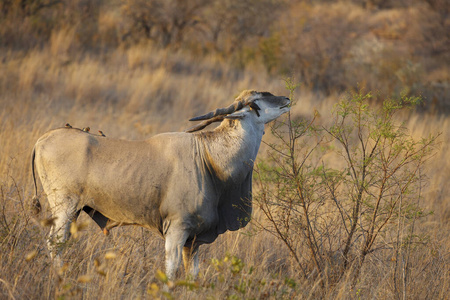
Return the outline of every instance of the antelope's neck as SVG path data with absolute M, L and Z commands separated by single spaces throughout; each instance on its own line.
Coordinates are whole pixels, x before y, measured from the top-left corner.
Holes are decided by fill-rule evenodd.
M 211 170 L 222 182 L 239 182 L 244 179 L 252 171 L 254 162 L 259 149 L 264 131 L 264 125 L 259 126 L 244 120 L 224 120 L 222 124 L 213 131 L 205 132 L 199 132 L 199 136 L 203 145 L 205 162 Z

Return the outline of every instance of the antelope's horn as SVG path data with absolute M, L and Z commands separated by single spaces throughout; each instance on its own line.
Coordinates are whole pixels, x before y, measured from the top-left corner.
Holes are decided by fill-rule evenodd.
M 244 104 L 240 101 L 236 101 L 229 106 L 225 108 L 220 108 L 201 116 L 195 117 L 190 119 L 189 121 L 193 121 L 206 120 L 219 116 L 222 116 L 230 114 L 244 107 Z
M 226 115 L 219 115 L 214 117 L 213 117 L 202 122 L 186 130 L 185 132 L 190 133 L 200 130 L 204 129 L 206 127 L 210 124 L 214 122 L 219 122 L 224 120 L 225 116 Z

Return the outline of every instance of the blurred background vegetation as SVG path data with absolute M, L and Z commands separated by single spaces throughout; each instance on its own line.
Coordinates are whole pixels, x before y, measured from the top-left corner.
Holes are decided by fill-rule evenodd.
M 0 52 L 15 51 L 22 53 L 38 48 L 50 47 L 53 55 L 69 63 L 78 57 L 88 55 L 104 59 L 118 48 L 124 49 L 140 44 L 149 44 L 154 47 L 171 51 L 181 51 L 197 57 L 212 56 L 224 61 L 239 69 L 262 69 L 272 75 L 293 75 L 308 88 L 328 94 L 354 88 L 358 85 L 390 95 L 409 94 L 422 95 L 424 99 L 423 109 L 448 112 L 450 108 L 450 6 L 447 0 L 319 0 L 315 1 L 287 0 L 193 0 L 189 1 L 175 0 L 0 0 Z

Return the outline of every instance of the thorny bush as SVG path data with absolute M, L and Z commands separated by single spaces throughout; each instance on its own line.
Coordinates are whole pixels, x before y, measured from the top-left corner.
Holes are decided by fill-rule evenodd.
M 289 250 L 301 277 L 318 281 L 323 288 L 347 279 L 353 288 L 357 284 L 359 275 L 367 257 L 377 251 L 391 251 L 393 256 L 403 255 L 403 261 L 407 261 L 411 244 L 419 237 L 413 232 L 415 221 L 426 214 L 419 204 L 425 178 L 423 167 L 426 160 L 432 156 L 438 135 L 415 140 L 402 124 L 398 124 L 395 115 L 402 110 L 415 105 L 421 99 L 407 96 L 397 99 L 384 99 L 382 107 L 371 104 L 372 94 L 359 91 L 348 96 L 337 104 L 327 124 L 318 125 L 319 113 L 315 113 L 311 120 L 294 119 L 291 115 L 273 125 L 272 132 L 276 139 L 275 143 L 269 143 L 269 158 L 259 163 L 256 172 L 257 191 L 253 197 L 266 218 L 257 222 L 262 228 L 277 237 Z M 397 274 L 407 274 L 407 263 L 394 268 L 404 268 Z M 286 82 L 292 96 L 295 87 L 291 81 Z M 407 276 L 403 276 L 403 286 L 407 285 Z

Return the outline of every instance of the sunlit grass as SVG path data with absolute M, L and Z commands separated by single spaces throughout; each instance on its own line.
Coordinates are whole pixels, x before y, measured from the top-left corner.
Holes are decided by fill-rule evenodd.
M 73 227 L 78 236 L 68 241 L 64 253 L 65 266 L 61 269 L 54 268 L 46 250 L 45 239 L 48 229 L 44 221 L 49 215 L 45 208 L 45 196 L 39 186 L 44 212 L 36 219 L 28 208 L 34 191 L 31 176 L 30 155 L 35 141 L 45 132 L 68 123 L 79 128 L 89 126 L 94 133 L 101 129 L 109 137 L 129 139 L 143 139 L 164 131 L 180 131 L 189 127 L 188 118 L 227 104 L 243 89 L 249 88 L 287 95 L 283 81 L 255 71 L 238 71 L 226 64 L 212 58 L 196 59 L 178 52 L 172 53 L 145 46 L 115 51 L 103 56 L 69 56 L 66 60 L 53 59 L 65 50 L 63 35 L 54 37 L 53 48 L 20 55 L 10 53 L 5 56 L 0 77 L 0 296 L 14 298 L 84 298 L 95 299 L 142 298 L 161 297 L 163 293 L 161 280 L 157 276 L 157 270 L 164 270 L 164 248 L 162 240 L 145 229 L 137 227 L 115 228 L 107 238 L 86 215 L 82 214 L 79 224 L 87 224 L 87 228 Z M 246 229 L 220 236 L 214 244 L 200 247 L 200 274 L 196 283 L 182 282 L 171 293 L 175 298 L 192 299 L 211 297 L 218 299 L 235 296 L 239 298 L 306 298 L 316 295 L 318 282 L 314 280 L 301 280 L 288 253 L 278 241 L 250 224 Z M 426 165 L 430 183 L 423 188 L 422 205 L 435 212 L 425 220 L 418 230 L 423 237 L 423 242 L 416 245 L 411 259 L 411 269 L 408 294 L 412 298 L 445 298 L 445 290 L 449 283 L 448 270 L 450 243 L 447 234 L 450 229 L 450 163 L 448 156 L 450 141 L 450 117 L 410 112 L 402 117 L 415 138 L 442 131 L 441 144 L 434 158 Z M 389 251 L 381 252 L 373 256 L 362 272 L 356 290 L 351 290 L 349 280 L 344 280 L 321 296 L 329 299 L 370 298 L 390 299 L 398 295 L 392 283 Z M 294 117 L 311 117 L 316 109 L 320 112 L 319 122 L 326 122 L 340 95 L 326 97 L 303 88 L 296 94 L 298 104 L 291 109 Z M 254 217 L 264 221 L 259 211 L 254 211 Z M 264 157 L 266 148 L 262 145 L 260 156 Z M 267 129 L 264 140 L 272 139 Z M 184 272 L 180 270 L 180 278 L 184 278 Z

